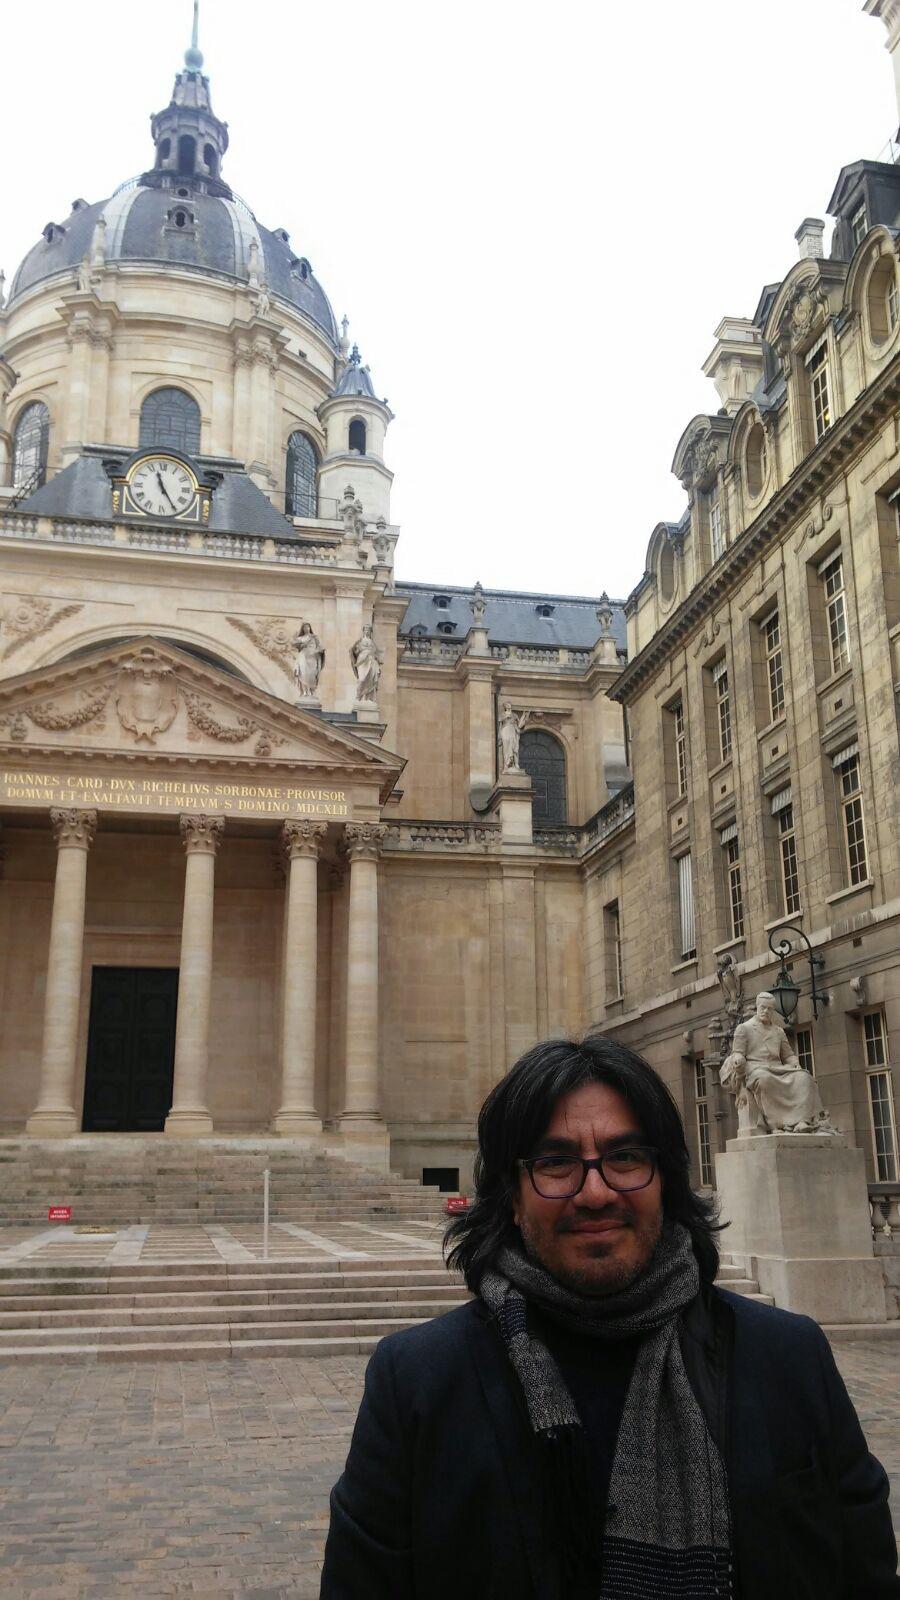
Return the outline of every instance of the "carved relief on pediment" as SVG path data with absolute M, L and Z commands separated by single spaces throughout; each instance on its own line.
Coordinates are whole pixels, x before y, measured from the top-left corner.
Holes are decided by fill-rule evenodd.
M 155 744 L 157 736 L 171 726 L 178 712 L 178 692 L 174 669 L 151 650 L 142 650 L 139 655 L 124 663 L 119 672 L 115 703 L 116 711 L 122 728 L 133 735 L 137 743 Z
M 708 491 L 715 481 L 719 466 L 719 455 L 715 437 L 709 429 L 695 435 L 690 444 L 686 453 L 681 481 L 686 490 L 697 488 L 703 491 Z
M 821 283 L 804 279 L 795 286 L 784 307 L 778 326 L 777 348 L 782 356 L 791 349 L 806 343 L 820 324 L 824 324 L 827 308 L 827 294 Z

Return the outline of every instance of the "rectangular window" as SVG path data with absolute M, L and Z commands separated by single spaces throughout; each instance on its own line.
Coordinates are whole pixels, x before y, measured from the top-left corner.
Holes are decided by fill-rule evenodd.
M 842 553 L 836 552 L 818 569 L 823 586 L 827 629 L 832 671 L 837 672 L 844 669 L 849 663 L 849 651 Z
M 694 1063 L 695 1081 L 695 1098 L 696 1108 L 700 1185 L 706 1187 L 712 1187 L 714 1183 L 714 1170 L 712 1152 L 712 1132 L 710 1107 L 708 1097 L 708 1084 L 705 1064 L 702 1056 L 696 1058 Z
M 812 1033 L 811 1028 L 802 1028 L 795 1031 L 795 1052 L 802 1068 L 809 1072 L 811 1076 L 815 1077 L 815 1068 Z
M 696 958 L 696 945 L 691 853 L 688 852 L 677 859 L 681 955 L 684 960 Z
M 866 208 L 863 203 L 850 217 L 850 225 L 852 244 L 854 251 L 862 241 L 868 231 Z
M 834 762 L 848 885 L 863 883 L 868 877 L 868 866 L 862 800 L 860 765 L 858 752 L 852 748 L 839 753 Z
M 879 1182 L 895 1182 L 898 1177 L 896 1124 L 891 1075 L 887 1046 L 887 1034 L 883 1012 L 877 1011 L 863 1015 L 865 1057 L 868 1081 L 870 1114 L 876 1175 Z
M 739 939 L 744 937 L 744 915 L 740 858 L 736 826 L 732 824 L 722 832 L 720 837 L 723 850 L 727 906 L 730 934 L 730 939 Z
M 730 690 L 727 664 L 724 658 L 713 667 L 712 672 L 715 693 L 717 726 L 720 760 L 724 761 L 730 758 L 732 750 L 732 740 Z
M 900 292 L 897 281 L 896 274 L 892 273 L 887 292 L 887 309 L 888 329 L 889 333 L 893 333 L 900 318 Z
M 806 358 L 806 365 L 810 387 L 810 397 L 815 441 L 820 440 L 831 424 L 831 404 L 830 397 L 827 347 L 824 341 Z
M 789 800 L 777 812 L 776 819 L 778 831 L 779 860 L 782 892 L 782 903 L 785 914 L 791 915 L 799 912 L 801 908 L 798 861 L 793 806 Z
M 760 625 L 765 655 L 770 721 L 774 721 L 782 715 L 785 705 L 784 675 L 779 612 L 775 611 Z
M 709 510 L 709 521 L 712 561 L 717 562 L 724 552 L 725 546 L 724 528 L 721 504 L 717 496 L 711 500 Z
M 613 992 L 611 997 L 618 1000 L 624 994 L 621 924 L 618 899 L 604 906 L 605 936 L 607 957 L 608 981 Z
M 669 707 L 673 722 L 674 762 L 677 798 L 687 794 L 687 748 L 685 718 L 683 702 L 680 697 Z

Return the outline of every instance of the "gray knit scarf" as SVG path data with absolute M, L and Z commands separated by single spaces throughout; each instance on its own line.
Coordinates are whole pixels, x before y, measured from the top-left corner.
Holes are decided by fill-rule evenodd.
M 679 1314 L 699 1292 L 699 1271 L 686 1228 L 667 1225 L 647 1268 L 630 1287 L 604 1297 L 586 1297 L 563 1287 L 519 1247 L 505 1247 L 480 1282 L 479 1295 L 495 1318 L 524 1396 L 534 1436 L 544 1446 L 549 1495 L 557 1478 L 558 1537 L 567 1597 L 577 1592 L 607 1600 L 708 1600 L 732 1594 L 729 1508 L 725 1467 L 688 1380 L 678 1337 Z M 600 1342 L 641 1337 L 615 1448 L 604 1530 L 582 1528 L 587 1501 L 578 1482 L 586 1472 L 582 1423 L 572 1397 L 549 1349 L 528 1329 L 527 1308 L 530 1304 L 563 1327 Z

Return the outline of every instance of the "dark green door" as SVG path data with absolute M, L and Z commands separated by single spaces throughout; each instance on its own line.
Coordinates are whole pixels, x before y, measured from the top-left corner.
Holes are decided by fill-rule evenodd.
M 178 969 L 94 967 L 92 981 L 83 1124 L 84 1131 L 111 1132 L 161 1132 L 172 1101 Z

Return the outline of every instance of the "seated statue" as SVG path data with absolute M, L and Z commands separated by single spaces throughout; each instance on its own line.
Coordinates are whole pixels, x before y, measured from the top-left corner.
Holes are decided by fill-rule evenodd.
M 735 1095 L 738 1112 L 738 1133 L 751 1133 L 754 1126 L 767 1132 L 818 1133 L 837 1133 L 822 1104 L 815 1079 L 800 1065 L 776 1016 L 776 1003 L 772 993 L 762 992 L 756 997 L 756 1015 L 738 1025 L 733 1036 L 731 1052 L 720 1068 L 720 1082 Z

